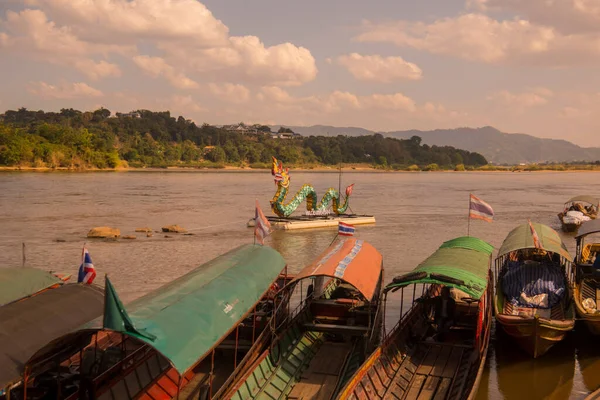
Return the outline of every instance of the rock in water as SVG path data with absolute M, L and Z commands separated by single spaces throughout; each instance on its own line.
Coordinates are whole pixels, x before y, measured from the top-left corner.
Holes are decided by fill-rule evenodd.
M 88 238 L 116 238 L 120 237 L 120 231 L 118 228 L 104 227 L 95 227 L 90 230 L 87 235 Z
M 179 233 L 183 233 L 187 232 L 186 229 L 177 225 L 168 225 L 170 226 L 166 226 L 162 227 L 162 231 L 164 232 Z
M 136 239 L 136 236 L 134 235 L 127 235 L 123 236 L 123 239 Z
M 152 229 L 148 227 L 143 227 L 145 228 L 137 228 L 136 227 L 135 232 L 143 232 L 145 233 L 152 232 Z

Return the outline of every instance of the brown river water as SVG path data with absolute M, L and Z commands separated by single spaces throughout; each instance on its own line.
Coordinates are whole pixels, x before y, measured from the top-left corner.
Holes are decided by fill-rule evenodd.
M 245 225 L 254 212 L 254 200 L 258 199 L 266 214 L 270 214 L 269 202 L 276 188 L 268 171 L 256 172 L 190 172 L 0 173 L 0 267 L 22 265 L 22 243 L 26 243 L 26 260 L 28 266 L 76 275 L 87 230 L 95 226 L 119 227 L 122 235 L 133 234 L 135 228 L 148 226 L 156 230 L 166 224 L 179 224 L 195 234 L 191 236 L 155 234 L 150 239 L 137 232 L 137 240 L 104 241 L 86 240 L 98 274 L 97 282 L 102 284 L 103 273 L 108 273 L 125 303 L 172 280 L 199 265 L 241 244 L 252 242 L 254 233 Z M 376 215 L 376 226 L 357 227 L 357 236 L 371 243 L 383 254 L 386 280 L 412 269 L 434 251 L 442 242 L 467 233 L 468 198 L 470 191 L 491 204 L 496 214 L 494 223 L 471 221 L 471 234 L 489 242 L 497 249 L 512 228 L 530 219 L 560 229 L 557 215 L 566 199 L 579 194 L 590 194 L 590 183 L 598 180 L 596 173 L 367 173 L 343 172 L 342 187 L 356 183 L 350 204 L 354 212 Z M 581 399 L 600 386 L 600 347 L 584 326 L 577 325 L 575 331 L 540 359 L 534 360 L 525 355 L 500 331 L 492 336 L 486 367 L 477 399 Z M 328 246 L 336 234 L 336 230 L 320 229 L 295 232 L 276 232 L 266 241 L 285 256 L 291 272 L 297 271 Z M 293 193 L 304 183 L 311 183 L 321 196 L 329 186 L 338 187 L 338 174 L 292 172 L 291 189 Z M 398 305 L 389 304 L 386 326 L 392 326 L 398 314 Z M 574 237 L 561 233 L 569 249 L 574 253 Z

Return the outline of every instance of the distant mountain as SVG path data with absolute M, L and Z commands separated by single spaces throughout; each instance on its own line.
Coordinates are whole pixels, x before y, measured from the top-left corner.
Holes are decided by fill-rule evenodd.
M 410 130 L 406 131 L 380 132 L 381 134 L 401 139 L 405 139 L 414 136 L 420 136 L 425 144 L 441 146 L 451 146 L 482 154 L 491 162 L 498 164 L 517 164 L 522 163 L 545 162 L 594 161 L 600 160 L 600 148 L 583 148 L 565 140 L 560 140 L 540 138 L 525 134 L 510 134 L 502 132 L 490 126 L 479 128 L 438 129 L 431 131 Z M 308 127 L 289 126 L 292 130 L 305 136 L 370 135 L 376 132 L 360 128 L 343 128 L 330 126 L 316 125 Z

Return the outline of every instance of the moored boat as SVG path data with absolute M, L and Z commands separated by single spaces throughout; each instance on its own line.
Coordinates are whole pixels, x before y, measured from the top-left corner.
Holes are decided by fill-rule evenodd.
M 0 306 L 4 306 L 13 302 L 21 300 L 37 294 L 49 289 L 57 288 L 64 284 L 70 277 L 70 275 L 62 275 L 44 271 L 39 269 L 27 267 L 19 267 L 15 268 L 0 268 Z
M 25 364 L 26 373 L 22 390 L 12 393 L 11 399 L 34 399 L 42 393 L 52 398 L 77 399 L 134 399 L 211 398 L 234 371 L 243 371 L 244 362 L 253 360 L 251 355 L 260 353 L 254 350 L 266 345 L 271 332 L 265 329 L 273 316 L 278 297 L 274 284 L 284 285 L 287 281 L 285 262 L 279 253 L 268 247 L 257 245 L 244 245 L 224 254 L 124 307 L 107 277 L 104 294 L 104 315 L 53 341 L 37 351 Z
M 376 346 L 379 339 L 379 331 L 383 314 L 380 304 L 383 274 L 382 257 L 376 249 L 366 242 L 354 238 L 338 239 L 312 263 L 299 272 L 296 277 L 281 291 L 291 299 L 288 304 L 292 311 L 277 331 L 278 336 L 267 350 L 249 367 L 247 372 L 223 391 L 219 398 L 228 399 L 307 399 L 311 398 L 328 399 L 335 398 L 341 387 Z
M 409 273 L 395 278 L 384 290 L 387 302 L 391 292 L 400 291 L 400 319 L 380 346 L 359 369 L 340 393 L 340 399 L 471 399 L 475 396 L 484 367 L 489 340 L 492 317 L 492 298 L 493 284 L 490 270 L 493 247 L 482 240 L 472 237 L 461 237 L 442 243 L 439 249 Z M 405 295 L 408 308 L 404 313 Z
M 571 268 L 572 258 L 557 232 L 545 225 L 537 223 L 526 223 L 512 230 L 505 239 L 500 249 L 495 262 L 496 290 L 494 303 L 496 319 L 506 333 L 515 339 L 520 347 L 535 358 L 544 354 L 556 343 L 562 340 L 567 332 L 573 329 L 575 321 L 575 313 L 572 300 L 571 283 Z
M 40 348 L 86 323 L 101 315 L 103 308 L 103 293 L 101 288 L 95 285 L 71 284 L 61 285 L 51 290 L 46 290 L 57 283 L 50 277 L 44 275 L 43 270 L 33 274 L 25 273 L 27 277 L 33 278 L 28 289 L 36 292 L 23 299 L 16 300 L 0 308 L 0 399 L 17 399 L 27 372 L 26 367 L 29 361 Z M 12 294 L 24 293 L 16 289 L 23 286 L 16 286 Z M 39 363 L 46 364 L 51 360 L 41 359 Z M 15 279 L 14 283 L 22 282 Z M 12 396 L 8 393 L 12 390 Z
M 578 317 L 584 321 L 590 332 L 597 335 L 600 334 L 600 244 L 597 239 L 588 243 L 584 240 L 589 236 L 600 232 L 600 220 L 591 220 L 593 221 L 584 222 L 579 229 L 576 237 L 577 243 L 574 294 L 574 299 L 575 307 Z
M 573 197 L 565 203 L 563 211 L 557 215 L 561 222 L 563 230 L 567 232 L 575 232 L 583 222 L 595 219 L 597 218 L 599 207 L 599 200 L 594 197 L 586 195 Z

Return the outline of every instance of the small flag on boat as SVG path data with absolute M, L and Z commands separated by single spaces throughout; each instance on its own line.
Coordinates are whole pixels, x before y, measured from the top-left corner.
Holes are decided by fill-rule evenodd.
M 543 247 L 541 243 L 538 235 L 533 225 L 529 219 L 528 222 L 528 223 L 532 234 L 534 247 L 539 249 L 543 249 Z
M 96 272 L 90 255 L 86 247 L 84 245 L 82 256 L 82 263 L 79 268 L 78 279 L 78 283 L 92 284 L 96 276 Z
M 345 236 L 353 236 L 355 231 L 355 227 L 353 225 L 339 221 L 338 231 L 338 235 Z
M 255 229 L 254 231 L 256 240 L 262 245 L 264 244 L 264 238 L 270 233 L 271 229 L 270 223 L 260 208 L 258 201 L 256 199 L 255 218 Z
M 487 203 L 470 193 L 469 216 L 470 218 L 483 220 L 487 222 L 493 222 L 494 212 L 491 206 Z

